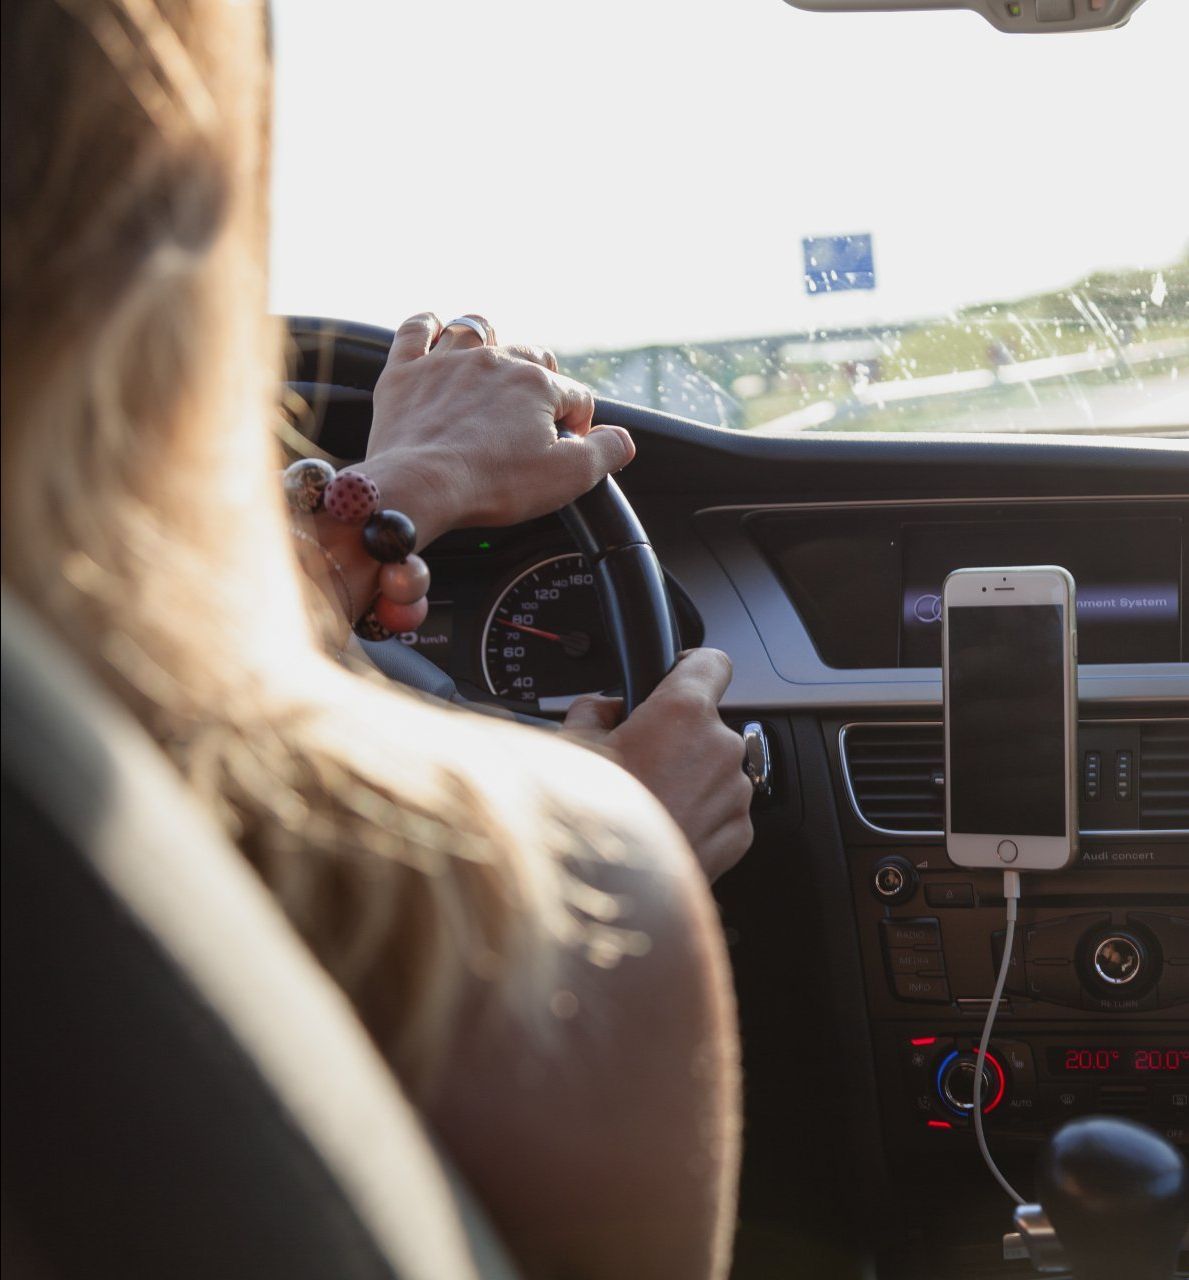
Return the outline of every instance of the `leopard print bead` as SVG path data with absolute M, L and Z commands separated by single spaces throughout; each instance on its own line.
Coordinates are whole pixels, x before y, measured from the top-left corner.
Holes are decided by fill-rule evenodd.
M 327 489 L 336 478 L 334 468 L 326 461 L 314 458 L 304 458 L 293 462 L 282 474 L 282 485 L 285 498 L 290 511 L 301 514 L 314 514 L 322 508 Z
M 370 606 L 354 625 L 354 632 L 360 639 L 370 641 L 380 641 L 390 639 L 394 633 L 383 626 L 376 614 L 374 606 Z

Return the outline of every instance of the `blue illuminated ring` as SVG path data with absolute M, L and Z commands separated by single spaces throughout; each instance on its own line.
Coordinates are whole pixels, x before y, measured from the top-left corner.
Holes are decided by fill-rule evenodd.
M 966 1110 L 957 1107 L 948 1099 L 942 1081 L 946 1069 L 960 1054 L 960 1050 L 952 1050 L 940 1063 L 935 1076 L 935 1086 L 937 1095 L 944 1106 L 957 1116 L 969 1118 L 973 1113 L 973 1104 Z M 998 1086 L 993 1099 L 983 1107 L 983 1114 L 987 1115 L 997 1107 L 1002 1100 L 1006 1089 L 1006 1077 L 1002 1067 L 996 1058 L 989 1051 L 985 1060 L 998 1078 Z

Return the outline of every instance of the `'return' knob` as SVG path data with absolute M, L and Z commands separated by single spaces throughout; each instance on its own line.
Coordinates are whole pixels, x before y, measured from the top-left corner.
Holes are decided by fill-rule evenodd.
M 1095 979 L 1113 992 L 1122 988 L 1134 986 L 1141 981 L 1147 966 L 1147 952 L 1142 942 L 1135 935 L 1115 930 L 1098 942 L 1090 957 L 1091 966 Z
M 954 1051 L 939 1064 L 936 1080 L 937 1093 L 941 1101 L 950 1111 L 962 1116 L 969 1116 L 973 1111 L 974 1089 L 977 1065 L 976 1053 Z M 982 1068 L 982 1114 L 989 1114 L 1002 1103 L 1006 1086 L 1005 1071 L 994 1054 L 988 1053 Z

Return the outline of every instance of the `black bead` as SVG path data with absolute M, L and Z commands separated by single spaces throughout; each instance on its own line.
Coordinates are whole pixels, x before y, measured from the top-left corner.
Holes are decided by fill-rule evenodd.
M 371 515 L 362 530 L 363 547 L 369 556 L 380 563 L 403 563 L 416 547 L 416 530 L 412 521 L 400 511 L 384 510 Z

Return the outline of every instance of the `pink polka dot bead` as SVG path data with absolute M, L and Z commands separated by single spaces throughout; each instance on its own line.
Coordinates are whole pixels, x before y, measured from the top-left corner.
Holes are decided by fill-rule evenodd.
M 338 474 L 326 489 L 324 496 L 324 508 L 329 515 L 343 523 L 363 525 L 379 507 L 380 497 L 378 488 L 369 478 L 357 472 L 343 471 Z

